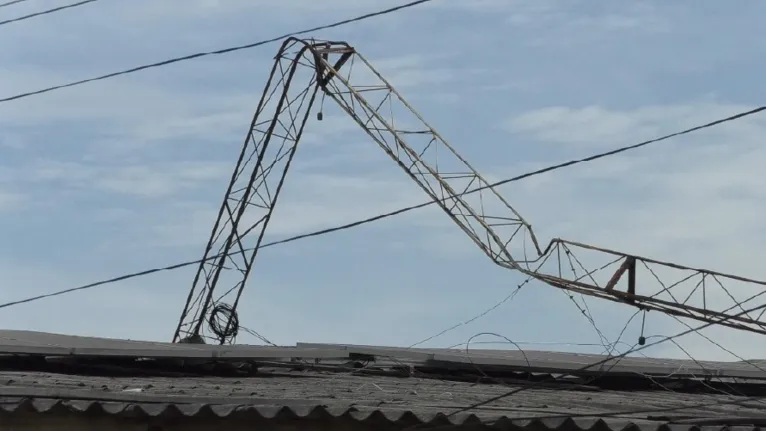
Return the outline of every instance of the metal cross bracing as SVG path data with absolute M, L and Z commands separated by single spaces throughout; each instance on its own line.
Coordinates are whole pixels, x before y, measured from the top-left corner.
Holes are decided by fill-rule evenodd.
M 658 311 L 671 316 L 682 317 L 766 335 L 766 282 L 736 275 L 692 267 L 630 254 L 563 239 L 553 239 L 535 264 L 521 271 L 549 285 L 571 291 L 634 306 L 647 311 Z
M 281 187 L 317 93 L 336 102 L 367 134 L 456 224 L 497 265 L 519 272 L 557 288 L 669 314 L 766 334 L 766 321 L 763 317 L 766 297 L 765 282 L 668 263 L 556 238 L 542 250 L 531 226 L 491 185 L 490 181 L 473 168 L 401 95 L 364 57 L 344 42 L 314 42 L 288 39 L 281 48 L 257 111 L 204 257 L 220 255 L 218 259 L 201 265 L 173 340 L 203 336 L 205 320 L 219 343 L 231 342 L 236 335 L 236 307 L 255 258 Z M 299 73 L 307 76 L 297 91 L 291 85 Z M 731 283 L 737 284 L 737 295 L 750 295 L 749 299 L 737 299 L 728 288 Z M 276 103 L 269 103 L 277 90 L 281 90 Z M 213 294 L 215 289 L 225 289 L 220 297 Z M 225 274 L 231 274 L 230 281 L 222 281 Z M 251 253 L 242 251 L 253 246 Z
M 172 341 L 202 342 L 207 337 L 222 343 L 233 341 L 237 334 L 238 322 L 235 311 L 257 254 L 318 90 L 322 76 L 316 48 L 295 39 L 289 39 L 282 46 L 277 56 L 250 127 L 206 247 Z

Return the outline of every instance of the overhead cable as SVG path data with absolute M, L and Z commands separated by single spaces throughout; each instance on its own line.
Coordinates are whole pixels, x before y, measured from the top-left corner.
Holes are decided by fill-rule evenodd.
M 302 35 L 332 28 L 388 14 L 429 2 L 434 0 L 416 0 L 405 4 L 343 20 L 332 23 L 290 33 L 257 42 L 212 51 L 200 52 L 140 66 L 68 83 L 49 87 L 4 98 L 0 98 L 0 102 L 6 102 L 76 86 L 128 74 L 207 56 L 224 54 L 252 48 L 276 42 L 289 37 Z
M 596 154 L 583 158 L 571 160 L 539 169 L 483 186 L 475 188 L 458 195 L 460 196 L 471 194 L 487 189 L 503 185 L 556 170 L 592 161 L 636 149 L 672 138 L 715 126 L 758 113 L 766 110 L 766 105 L 757 108 L 684 130 L 646 141 Z M 435 204 L 437 200 L 430 200 L 419 204 L 401 208 L 396 210 L 334 227 L 323 229 L 273 242 L 262 247 L 288 243 L 298 240 L 344 230 L 384 219 Z
M 517 181 L 541 174 L 633 150 L 655 143 L 746 117 L 766 110 L 766 105 L 757 108 L 674 133 L 650 140 L 600 153 L 580 159 L 576 159 L 532 171 L 485 186 L 473 189 L 460 194 L 464 195 L 471 194 L 490 187 L 494 187 Z M 168 266 L 150 269 L 59 291 L 0 304 L 0 309 L 83 290 L 155 273 L 178 269 L 186 266 L 197 265 L 205 261 L 221 258 L 220 254 L 206 258 L 175 264 Z M 353 222 L 304 234 L 294 236 L 261 245 L 261 248 L 284 244 L 303 239 L 327 234 L 352 228 L 432 205 L 437 201 L 428 201 L 420 204 L 402 208 Z M 253 251 L 252 247 L 243 251 Z
M 99 0 L 84 0 L 79 2 L 57 7 L 11 19 L 0 21 L 0 26 L 29 19 L 32 18 L 57 12 L 64 10 L 73 8 L 81 6 L 98 1 Z M 24 0 L 18 0 L 14 2 L 7 3 L 0 5 L 0 7 L 7 6 Z
M 671 336 L 664 337 L 660 340 L 635 347 L 623 353 L 606 358 L 554 377 L 539 380 L 526 386 L 516 388 L 499 395 L 488 398 L 470 405 L 457 409 L 446 415 L 448 417 L 484 406 L 509 397 L 524 391 L 536 388 L 542 385 L 595 368 L 625 357 L 632 353 L 638 352 L 681 337 L 693 333 L 697 333 L 706 328 L 743 315 L 766 308 L 766 303 L 730 316 L 725 316 L 714 322 L 707 322 L 695 328 L 690 328 Z M 603 417 L 654 412 L 670 411 L 689 408 L 702 408 L 716 405 L 733 404 L 738 404 L 748 400 L 757 400 L 763 398 L 762 396 L 739 399 L 729 402 L 700 403 L 699 405 L 670 408 L 656 408 L 629 410 L 618 412 L 614 412 L 575 414 L 562 415 L 562 417 L 595 416 Z M 513 418 L 517 420 L 533 420 L 542 418 L 538 417 L 528 418 Z M 556 418 L 560 416 L 550 416 L 544 418 Z M 617 360 L 607 371 L 619 362 Z
M 22 3 L 29 0 L 14 0 L 10 1 L 0 4 L 0 8 L 10 6 L 15 4 Z

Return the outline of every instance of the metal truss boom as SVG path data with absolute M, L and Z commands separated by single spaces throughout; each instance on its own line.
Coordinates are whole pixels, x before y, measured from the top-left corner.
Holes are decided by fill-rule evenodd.
M 739 276 L 660 261 L 566 240 L 555 239 L 542 251 L 530 224 L 441 136 L 361 54 L 355 53 L 350 65 L 360 65 L 364 70 L 355 74 L 350 67 L 346 67 L 349 77 L 343 77 L 328 64 L 323 65 L 329 71 L 339 74 L 324 90 L 441 208 L 493 262 L 500 266 L 517 271 L 552 286 L 565 290 L 631 305 L 647 311 L 654 310 L 673 316 L 693 319 L 766 335 L 766 282 Z M 641 279 L 641 288 L 636 287 Z
M 200 336 L 205 319 L 219 342 L 230 342 L 236 334 L 236 306 L 245 284 L 316 94 L 319 90 L 339 106 L 453 221 L 494 263 L 563 290 L 623 303 L 645 310 L 655 310 L 670 315 L 723 325 L 765 335 L 766 282 L 659 261 L 566 240 L 554 239 L 542 250 L 531 226 L 509 202 L 439 134 L 364 57 L 347 44 L 338 42 L 308 42 L 289 38 L 281 48 L 254 119 L 205 253 L 206 259 L 214 248 L 220 259 L 200 265 L 174 340 Z M 296 70 L 302 70 L 310 74 L 303 98 L 293 114 L 297 102 L 288 95 Z M 228 259 L 236 275 L 229 291 L 216 299 L 213 294 Z M 276 191 L 267 200 L 260 197 L 268 190 L 265 178 L 278 166 Z M 281 86 L 283 92 L 274 110 L 266 110 L 269 90 Z M 260 212 L 243 232 L 239 227 L 247 207 Z M 246 236 L 256 236 L 254 251 L 246 256 L 244 242 Z M 279 150 L 267 157 L 266 152 L 275 137 L 281 141 Z M 225 306 L 221 299 L 233 290 L 235 294 L 233 306 Z M 236 185 L 243 172 L 250 172 L 249 180 L 240 189 Z M 246 153 L 257 155 L 255 164 L 249 166 L 244 162 Z M 737 293 L 747 295 L 747 299 L 737 299 L 728 288 L 737 285 Z M 226 322 L 216 323 L 216 309 Z M 287 54 L 296 45 L 299 51 L 294 57 Z M 238 255 L 244 269 L 233 263 Z M 277 84 L 271 84 L 277 74 L 281 76 Z M 195 306 L 194 297 L 204 298 Z
M 221 344 L 234 341 L 239 327 L 236 309 L 265 233 L 319 88 L 324 85 L 323 61 L 316 56 L 323 55 L 326 62 L 331 51 L 315 45 L 291 38 L 283 43 L 277 56 L 248 132 L 196 274 L 173 338 L 173 342 L 203 342 L 210 339 Z M 332 65 L 338 69 L 349 55 L 341 52 L 338 61 Z M 340 43 L 335 48 L 349 49 L 346 44 Z

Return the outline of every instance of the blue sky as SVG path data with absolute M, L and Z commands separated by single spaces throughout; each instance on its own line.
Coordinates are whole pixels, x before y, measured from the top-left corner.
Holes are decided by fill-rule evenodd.
M 757 106 L 766 46 L 766 29 L 758 24 L 766 5 L 752 1 L 732 7 L 713 0 L 664 2 L 438 0 L 426 6 L 313 35 L 318 38 L 347 40 L 369 59 L 435 127 L 481 171 L 491 178 L 507 178 L 537 167 L 648 139 Z M 0 301 L 11 300 L 199 257 L 278 45 L 181 63 L 0 105 Z M 240 308 L 241 321 L 279 344 L 300 341 L 408 345 L 476 315 L 506 297 L 521 280 L 518 274 L 494 266 L 444 215 L 434 210 L 422 210 L 367 226 L 262 251 Z M 542 242 L 561 237 L 696 266 L 766 279 L 757 257 L 763 240 L 766 117 L 751 118 L 638 151 L 505 186 L 499 190 L 533 225 Z M 0 97 L 189 53 L 246 43 L 394 5 L 398 1 L 302 1 L 186 0 L 183 9 L 170 0 L 101 1 L 91 5 L 0 27 Z M 299 150 L 268 235 L 271 241 L 418 203 L 425 197 L 339 109 L 325 102 L 325 122 L 309 121 L 310 138 Z M 192 267 L 135 279 L 88 291 L 0 310 L 0 327 L 137 339 L 169 340 L 193 277 Z M 453 346 L 480 332 L 496 332 L 515 341 L 538 342 L 524 347 L 600 351 L 599 338 L 591 325 L 565 295 L 551 287 L 531 282 L 513 299 L 481 318 L 429 342 L 429 346 Z M 600 329 L 612 341 L 634 309 L 590 298 L 586 301 Z M 744 357 L 764 356 L 764 349 L 754 336 L 716 328 L 706 333 Z M 735 359 L 698 336 L 680 341 L 697 358 Z M 67 3 L 40 0 L 0 9 L 0 20 Z M 649 314 L 645 334 L 671 334 L 683 328 L 669 318 Z M 652 349 L 651 354 L 683 357 L 681 350 L 670 344 Z M 635 318 L 623 340 L 633 345 L 641 327 Z

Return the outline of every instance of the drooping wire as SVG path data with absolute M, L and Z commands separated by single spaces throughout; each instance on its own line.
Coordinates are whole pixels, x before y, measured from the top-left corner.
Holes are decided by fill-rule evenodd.
M 266 344 L 276 347 L 278 345 L 273 342 L 256 331 L 241 325 L 240 324 L 239 329 L 243 330 L 253 336 L 259 339 Z
M 503 394 L 463 407 L 446 415 L 447 417 L 495 402 L 513 395 L 548 384 L 569 376 L 576 376 L 579 372 L 602 366 L 610 361 L 617 360 L 605 370 L 587 380 L 584 384 L 586 385 L 608 372 L 623 358 L 632 353 L 637 353 L 643 350 L 669 341 L 674 344 L 703 369 L 707 368 L 679 345 L 675 340 L 691 333 L 702 335 L 701 331 L 709 326 L 765 308 L 766 304 L 748 310 L 744 310 L 736 315 L 723 318 L 716 322 L 709 322 L 694 328 L 685 324 L 689 329 L 671 336 L 655 335 L 646 338 L 662 338 L 658 341 L 644 346 L 635 345 L 627 352 L 591 363 L 575 370 L 556 376 L 534 382 L 524 387 L 517 387 Z M 623 416 L 635 417 L 635 415 L 690 410 L 729 405 L 741 405 L 751 401 L 763 402 L 763 396 L 746 396 L 738 394 L 739 398 L 669 407 L 664 406 L 615 411 L 575 413 L 565 413 L 542 416 L 538 415 L 525 417 L 514 416 L 514 421 L 520 421 L 558 419 L 570 419 L 580 417 L 596 417 L 601 418 Z M 453 429 L 456 425 L 447 425 L 427 428 L 431 431 Z M 496 419 L 481 421 L 482 425 L 492 425 L 496 423 Z M 405 429 L 405 431 L 423 428 L 419 424 Z M 729 393 L 709 387 L 717 392 L 723 393 L 732 397 Z M 518 348 L 521 343 L 513 343 Z M 644 375 L 652 380 L 650 376 Z
M 660 340 L 635 347 L 618 355 L 608 357 L 602 360 L 596 361 L 560 376 L 547 379 L 543 379 L 524 387 L 516 388 L 499 395 L 491 397 L 464 407 L 457 409 L 446 415 L 448 417 L 481 407 L 509 397 L 524 391 L 539 387 L 541 385 L 553 382 L 563 377 L 573 375 L 603 365 L 614 360 L 616 362 L 609 367 L 607 371 L 611 370 L 617 363 L 616 359 L 621 359 L 632 353 L 638 352 L 663 343 L 674 340 L 692 333 L 697 333 L 706 328 L 760 309 L 766 308 L 766 304 L 743 311 L 731 316 L 727 316 L 717 320 L 708 322 L 673 335 L 664 337 Z M 622 412 L 590 413 L 581 415 L 575 414 L 568 414 L 564 417 L 588 416 L 595 417 L 601 417 L 625 414 L 640 414 L 648 411 L 639 409 Z M 685 406 L 681 409 L 727 404 L 727 402 L 718 401 L 713 403 L 702 403 L 697 406 Z M 743 402 L 748 399 L 757 400 L 764 397 L 751 397 L 731 402 L 734 404 Z M 675 408 L 660 409 L 649 409 L 648 412 L 671 411 Z M 517 420 L 528 420 L 541 419 L 539 416 L 529 418 L 513 418 Z M 545 418 L 554 418 L 560 416 L 551 416 Z
M 533 276 L 529 275 L 526 279 L 516 286 L 517 287 L 501 300 L 497 302 L 488 308 L 468 319 L 457 323 L 434 334 L 420 340 L 406 347 L 409 349 L 413 348 L 438 338 L 447 333 L 469 324 L 489 314 L 507 302 L 511 301 L 518 295 L 522 288 L 533 280 Z M 549 259 L 550 255 L 548 255 L 538 264 L 535 270 L 539 270 Z
M 79 2 L 57 7 L 42 11 L 33 13 L 19 17 L 6 20 L 0 22 L 0 26 L 10 24 L 16 22 L 22 21 L 36 17 L 53 13 L 81 6 L 98 1 L 99 0 L 84 0 Z M 17 3 L 24 0 L 16 0 L 18 1 L 2 4 L 0 7 L 7 6 Z
M 608 372 L 623 358 L 632 353 L 636 353 L 648 348 L 670 341 L 680 348 L 675 340 L 691 333 L 702 335 L 700 331 L 714 324 L 714 322 L 709 322 L 694 328 L 687 326 L 690 329 L 670 336 L 654 335 L 647 338 L 663 338 L 649 345 L 640 346 L 634 345 L 630 350 L 619 355 L 596 361 L 577 369 L 557 376 L 536 381 L 524 387 L 516 387 L 504 393 L 467 406 L 461 407 L 445 415 L 448 417 L 493 403 L 524 391 L 537 388 L 557 381 L 565 377 L 571 376 L 575 377 L 581 372 L 589 369 L 600 368 L 608 362 L 617 359 L 614 363 L 596 375 L 591 377 L 583 384 L 586 385 Z M 514 416 L 513 421 L 521 421 L 559 419 L 569 419 L 581 417 L 596 417 L 600 418 L 624 416 L 634 417 L 641 414 L 659 413 L 698 409 L 730 405 L 740 405 L 751 401 L 760 402 L 765 398 L 761 395 L 730 399 L 668 407 L 666 406 L 596 412 L 590 411 L 582 413 L 570 412 L 558 414 L 527 416 L 529 417 Z M 766 307 L 766 304 L 738 313 L 739 314 L 720 319 L 719 323 Z M 427 426 L 430 431 L 454 429 L 455 425 L 434 426 Z M 480 421 L 482 425 L 489 426 L 496 424 L 497 419 Z M 404 428 L 404 431 L 426 428 L 420 425 Z M 702 364 L 697 364 L 704 368 Z M 518 343 L 514 343 L 518 347 Z
M 740 113 L 681 131 L 650 140 L 600 153 L 580 159 L 575 159 L 536 170 L 461 193 L 460 196 L 471 194 L 488 188 L 495 187 L 560 169 L 592 161 L 643 147 L 655 143 L 746 117 L 766 110 L 766 105 L 761 107 Z M 83 290 L 155 273 L 178 269 L 188 266 L 197 265 L 205 261 L 217 259 L 221 256 L 216 255 L 207 258 L 184 262 L 162 267 L 145 270 L 59 291 L 0 304 L 0 309 Z M 367 224 L 435 204 L 437 201 L 427 201 L 420 204 L 402 208 L 353 222 L 290 237 L 261 245 L 262 248 L 285 244 L 295 241 L 336 232 Z M 253 248 L 249 248 L 244 250 L 252 252 Z
M 408 349 L 413 348 L 437 338 L 460 327 L 465 326 L 485 316 L 507 302 L 512 301 L 519 292 L 523 286 L 533 279 L 529 276 L 525 281 L 520 284 L 509 294 L 502 299 L 478 314 L 466 320 L 453 325 L 421 340 L 412 344 L 407 347 Z
M 220 55 L 256 47 L 276 42 L 289 37 L 293 37 L 328 29 L 388 14 L 429 2 L 434 0 L 416 0 L 405 4 L 343 20 L 332 23 L 290 33 L 252 43 L 211 51 L 195 53 L 158 62 L 139 66 L 99 76 L 45 88 L 8 97 L 0 98 L 0 103 L 11 101 L 75 86 L 128 74 L 194 59 L 214 55 Z
M 559 341 L 518 341 L 514 343 L 524 347 L 524 345 L 531 346 L 558 346 L 581 347 L 603 347 L 602 343 L 571 342 Z M 507 342 L 499 341 L 475 341 L 470 344 L 477 345 L 497 345 L 508 344 Z M 461 342 L 450 345 L 444 349 L 452 349 L 466 346 L 466 342 Z M 620 344 L 632 347 L 633 345 L 621 341 Z

